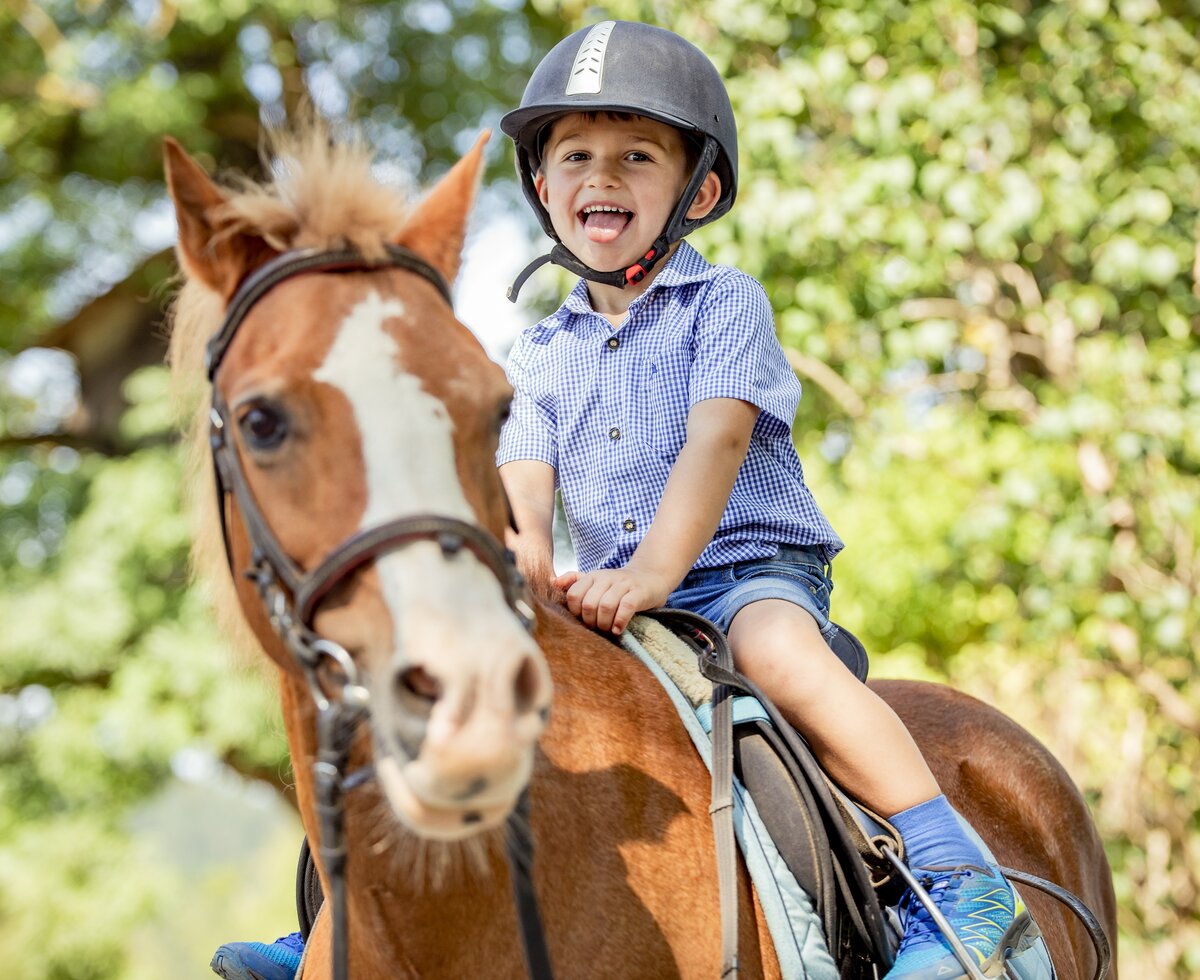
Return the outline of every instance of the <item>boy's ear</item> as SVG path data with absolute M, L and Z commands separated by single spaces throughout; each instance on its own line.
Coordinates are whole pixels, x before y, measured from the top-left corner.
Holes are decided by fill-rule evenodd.
M 694 220 L 707 216 L 720 200 L 722 188 L 720 179 L 715 171 L 709 171 L 692 201 L 691 205 L 686 213 L 686 218 Z
M 453 283 L 458 273 L 468 217 L 476 195 L 483 163 L 483 149 L 490 136 L 490 129 L 481 133 L 472 149 L 458 161 L 417 206 L 394 238 L 395 244 L 408 247 L 431 263 L 449 283 Z
M 534 186 L 539 199 L 544 207 L 548 208 L 549 203 L 548 198 L 548 192 L 546 189 L 546 179 L 543 171 L 540 168 L 534 177 Z

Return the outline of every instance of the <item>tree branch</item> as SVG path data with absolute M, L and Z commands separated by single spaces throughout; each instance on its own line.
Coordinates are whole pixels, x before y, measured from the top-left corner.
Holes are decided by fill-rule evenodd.
M 817 359 L 801 353 L 793 348 L 785 348 L 785 353 L 792 368 L 797 374 L 809 379 L 820 387 L 852 418 L 861 418 L 866 412 L 865 403 L 853 388 L 846 382 L 830 367 Z
M 156 446 L 169 445 L 179 441 L 176 433 L 163 433 L 125 444 L 119 445 L 99 432 L 72 433 L 56 431 L 47 433 L 24 435 L 7 435 L 0 438 L 0 450 L 28 448 L 47 445 L 55 447 L 62 446 L 84 452 L 92 452 L 112 458 L 125 457 L 139 450 Z

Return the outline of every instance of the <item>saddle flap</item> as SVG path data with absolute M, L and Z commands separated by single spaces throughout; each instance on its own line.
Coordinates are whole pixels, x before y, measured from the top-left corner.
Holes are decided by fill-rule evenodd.
M 879 868 L 886 863 L 851 813 L 854 806 L 834 791 L 822 772 L 814 786 L 815 761 L 797 759 L 793 747 L 768 723 L 757 721 L 736 725 L 734 732 L 734 771 L 757 805 L 762 821 L 789 870 L 814 901 L 828 943 L 843 976 L 870 975 L 870 963 L 890 961 L 891 943 L 874 882 L 884 876 Z

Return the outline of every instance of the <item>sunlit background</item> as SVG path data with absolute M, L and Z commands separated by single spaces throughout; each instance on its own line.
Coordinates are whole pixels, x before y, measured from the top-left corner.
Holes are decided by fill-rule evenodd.
M 457 312 L 498 360 L 520 328 L 554 307 L 569 281 L 550 269 L 536 275 L 515 307 L 503 295 L 515 272 L 545 245 L 513 179 L 511 149 L 496 127 L 542 53 L 569 30 L 613 15 L 668 25 L 703 47 L 726 77 L 740 127 L 742 185 L 733 214 L 695 236 L 708 258 L 741 266 L 767 286 L 782 341 L 806 391 L 795 432 L 810 484 L 849 546 L 835 567 L 834 615 L 867 641 L 875 674 L 947 680 L 1008 711 L 1051 747 L 1086 794 L 1109 850 L 1120 907 L 1122 973 L 1129 978 L 1200 976 L 1200 696 L 1193 681 L 1200 632 L 1200 252 L 1200 3 L 1147 0 L 975 3 L 958 0 L 668 0 L 598 4 L 480 0 L 397 0 L 393 3 L 274 0 L 17 0 L 0 8 L 0 848 L 0 958 L 6 978 L 205 977 L 214 947 L 232 939 L 269 940 L 294 928 L 294 869 L 301 833 L 270 675 L 231 660 L 200 588 L 189 584 L 177 426 L 162 365 L 175 224 L 162 187 L 161 137 L 172 134 L 214 172 L 259 174 L 259 133 L 311 104 L 336 128 L 356 126 L 376 147 L 380 180 L 423 188 L 488 128 L 495 132 L 456 296 Z

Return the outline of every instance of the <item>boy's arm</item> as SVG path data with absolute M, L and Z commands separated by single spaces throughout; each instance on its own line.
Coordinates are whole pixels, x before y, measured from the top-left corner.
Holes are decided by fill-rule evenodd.
M 713 398 L 696 403 L 688 413 L 686 440 L 673 466 L 652 524 L 625 568 L 598 571 L 584 575 L 573 571 L 557 578 L 556 585 L 567 590 L 567 607 L 588 625 L 620 634 L 636 611 L 661 605 L 693 566 L 695 561 L 711 540 L 725 510 L 739 470 L 744 460 L 760 408 L 747 401 L 730 398 Z
M 551 577 L 553 568 L 553 539 L 552 534 L 555 494 L 555 469 L 541 460 L 518 459 L 499 466 L 499 473 L 511 506 L 518 533 L 509 532 L 507 543 L 516 554 L 518 567 L 526 578 L 532 580 L 543 576 Z

